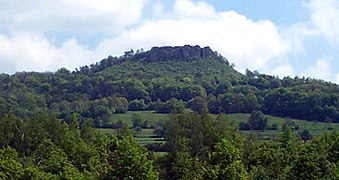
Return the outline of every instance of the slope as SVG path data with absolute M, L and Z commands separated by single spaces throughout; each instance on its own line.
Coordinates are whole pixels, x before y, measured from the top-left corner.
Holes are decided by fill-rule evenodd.
M 206 107 L 212 114 L 225 113 L 250 113 L 256 109 L 270 115 L 325 122 L 339 122 L 339 89 L 338 85 L 323 81 L 310 78 L 288 77 L 281 78 L 247 70 L 245 76 L 235 70 L 226 59 L 208 47 L 190 46 L 186 45 L 175 47 L 155 47 L 148 51 L 136 50 L 126 51 L 122 57 L 109 57 L 89 66 L 85 65 L 72 72 L 64 68 L 54 72 L 39 73 L 35 72 L 19 72 L 13 75 L 0 74 L 0 110 L 2 115 L 13 111 L 18 116 L 26 117 L 38 112 L 47 111 L 55 114 L 60 118 L 69 122 L 75 113 L 80 120 L 92 119 L 96 126 L 112 126 L 108 123 L 113 113 L 124 113 L 128 110 L 154 110 L 160 113 L 167 113 L 173 111 L 181 113 L 186 107 L 199 112 Z

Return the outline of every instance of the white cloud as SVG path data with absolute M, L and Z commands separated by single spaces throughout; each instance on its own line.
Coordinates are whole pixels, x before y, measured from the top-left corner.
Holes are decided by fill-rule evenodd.
M 163 15 L 165 10 L 164 10 L 165 8 L 163 4 L 159 1 L 157 1 L 157 3 L 156 1 L 152 7 L 153 18 L 161 18 Z
M 311 21 L 315 27 L 320 33 L 326 37 L 329 42 L 334 43 L 338 43 L 339 41 L 339 1 L 335 0 L 311 0 L 307 6 L 311 11 Z
M 293 24 L 281 30 L 283 38 L 287 41 L 291 48 L 294 54 L 301 54 L 310 53 L 310 49 L 305 49 L 305 40 L 318 38 L 318 40 L 323 38 L 330 44 L 336 46 L 339 42 L 339 1 L 333 0 L 310 0 L 304 5 L 310 12 L 310 20 Z M 339 83 L 338 78 L 334 76 L 339 71 L 332 67 L 335 63 L 331 59 L 337 55 L 333 54 L 319 54 L 315 56 L 328 56 L 327 58 L 315 59 L 313 64 L 307 68 L 302 72 L 296 73 L 299 75 L 303 75 L 315 78 L 327 80 Z M 305 62 L 298 62 L 301 64 L 307 63 L 311 63 L 312 59 L 307 60 L 302 60 Z M 274 69 L 273 71 L 268 73 L 276 74 Z M 285 75 L 291 75 L 287 70 Z M 312 48 L 317 48 L 316 44 Z M 321 47 L 324 48 L 330 48 L 328 47 Z
M 263 68 L 269 61 L 273 61 L 276 57 L 284 55 L 290 51 L 290 47 L 281 37 L 276 26 L 271 21 L 253 21 L 233 11 L 223 12 L 216 12 L 213 7 L 203 2 L 194 3 L 187 0 L 177 0 L 173 7 L 173 10 L 171 15 L 159 20 L 150 20 L 133 29 L 125 31 L 118 37 L 105 41 L 100 44 L 99 49 L 106 49 L 105 52 L 122 52 L 129 48 L 143 48 L 148 49 L 152 46 L 175 45 L 182 45 L 186 44 L 206 46 L 210 46 L 229 59 L 232 63 L 236 63 L 236 69 L 243 70 L 246 68 L 257 69 Z M 115 46 L 119 43 L 119 47 Z
M 322 59 L 318 59 L 315 64 L 307 68 L 304 74 L 309 77 L 317 78 L 319 79 L 332 80 L 332 81 L 336 79 L 333 76 L 334 73 L 333 72 L 331 65 L 329 61 L 330 58 L 320 58 Z
M 212 17 L 218 18 L 218 15 L 213 6 L 210 5 L 204 2 L 200 1 L 196 3 L 194 3 L 190 0 L 177 0 L 174 5 L 173 8 L 173 13 L 176 17 L 180 19 L 183 18 L 188 19 L 186 18 L 197 19 L 209 19 L 214 18 Z
M 286 75 L 293 76 L 295 75 L 294 69 L 292 65 L 288 64 L 283 64 L 271 69 L 270 72 L 270 74 L 279 76 L 280 77 L 285 77 Z
M 0 0 L 0 21 L 3 27 L 13 30 L 20 29 L 30 31 L 57 32 L 93 33 L 94 32 L 110 33 L 118 32 L 126 27 L 134 24 L 140 21 L 144 0 L 98 0 L 94 1 L 90 0 L 42 0 L 20 1 L 10 1 Z
M 140 22 L 142 15 L 142 10 L 145 0 L 98 0 L 94 1 L 90 0 L 43 0 L 21 1 L 10 1 L 0 0 L 0 20 L 1 24 L 0 31 L 0 72 L 12 73 L 16 71 L 48 71 L 55 70 L 61 67 L 66 67 L 71 69 L 100 60 L 103 56 L 96 53 L 102 51 L 98 50 L 90 50 L 87 46 L 77 43 L 79 41 L 66 34 L 73 34 L 78 36 L 77 38 L 88 35 L 93 36 L 104 34 L 111 36 L 118 34 L 123 30 Z M 52 35 L 52 39 L 47 37 Z
M 105 0 L 99 0 L 99 2 L 77 0 L 67 1 L 35 0 L 31 2 L 25 2 L 21 5 L 12 1 L 7 4 L 0 1 L 0 5 L 5 5 L 1 10 L 0 14 L 5 15 L 0 17 L 1 21 L 8 17 L 5 24 L 11 25 L 16 29 L 24 28 L 22 32 L 11 32 L 11 35 L 0 35 L 2 40 L 0 54 L 0 64 L 8 64 L 11 70 L 6 71 L 37 70 L 54 70 L 61 67 L 73 68 L 96 61 L 111 54 L 120 56 L 125 50 L 143 48 L 147 50 L 153 46 L 174 45 L 182 45 L 189 44 L 194 45 L 209 46 L 224 56 L 228 58 L 230 62 L 235 63 L 238 70 L 242 71 L 247 68 L 254 70 L 259 70 L 264 68 L 278 57 L 283 56 L 292 50 L 290 46 L 280 34 L 277 27 L 270 21 L 254 21 L 233 11 L 217 12 L 214 7 L 204 2 L 195 2 L 188 0 L 177 0 L 174 4 L 172 9 L 164 13 L 164 8 L 160 1 L 153 7 L 154 15 L 158 14 L 160 18 L 156 17 L 139 23 L 139 25 L 132 28 L 123 28 L 139 21 L 143 0 L 117 0 L 113 1 Z M 101 41 L 94 49 L 90 50 L 73 39 L 67 40 L 58 47 L 42 33 L 30 33 L 38 31 L 52 31 L 52 29 L 63 31 L 97 32 L 106 31 L 109 27 L 126 29 L 113 38 Z
M 61 67 L 74 68 L 80 65 L 89 64 L 92 59 L 93 62 L 93 58 L 97 58 L 94 53 L 88 50 L 84 47 L 80 45 L 73 38 L 63 43 L 61 47 L 56 47 L 46 38 L 42 34 L 38 33 L 20 33 L 16 33 L 8 37 L 0 35 L 0 63 L 2 66 L 0 70 L 7 73 L 12 73 L 16 71 L 47 71 L 56 70 Z
M 28 70 L 47 71 L 65 67 L 72 69 L 79 66 L 92 63 L 110 55 L 120 55 L 128 49 L 149 49 L 153 46 L 176 45 L 183 45 L 188 44 L 192 45 L 209 46 L 227 58 L 236 65 L 236 69 L 243 71 L 247 68 L 262 71 L 279 76 L 294 75 L 294 69 L 286 58 L 291 53 L 301 53 L 304 49 L 304 38 L 321 34 L 332 40 L 338 40 L 339 35 L 338 30 L 338 2 L 333 0 L 322 1 L 318 0 L 311 0 L 307 6 L 311 11 L 312 17 L 310 21 L 295 24 L 285 29 L 278 27 L 272 22 L 268 20 L 254 21 L 233 11 L 218 12 L 212 5 L 202 1 L 176 0 L 171 8 L 165 7 L 162 1 L 158 0 L 152 4 L 145 0 L 99 0 L 95 1 L 87 0 L 53 0 L 11 1 L 0 0 L 0 21 L 8 34 L 1 34 L 0 28 L 0 71 L 11 73 L 17 71 Z M 46 34 L 51 33 L 53 37 L 59 38 L 62 33 L 72 33 L 79 34 L 83 33 L 94 34 L 106 33 L 98 44 L 91 44 L 89 48 L 73 38 L 63 37 L 64 41 L 57 45 Z M 318 74 L 314 74 L 311 67 L 304 73 L 313 77 L 331 79 L 331 74 L 320 74 L 319 69 L 330 69 L 328 59 L 317 63 L 315 68 Z M 142 10 L 145 3 L 151 5 L 150 19 L 142 19 Z M 326 12 L 331 12 L 327 17 Z
M 325 37 L 328 42 L 335 44 L 339 42 L 339 1 L 333 0 L 310 0 L 306 3 L 304 3 L 306 8 L 310 11 L 310 16 L 309 20 L 293 24 L 289 26 L 282 29 L 282 35 L 286 41 L 288 41 L 292 48 L 294 53 L 299 53 L 304 52 L 304 40 L 308 38 L 321 37 Z
M 339 73 L 337 73 L 335 77 L 335 83 L 339 84 Z
M 296 54 L 305 52 L 304 45 L 304 40 L 310 37 L 318 36 L 319 35 L 319 31 L 317 30 L 308 23 L 304 22 L 300 22 L 289 26 L 285 28 L 282 28 L 281 32 L 281 36 L 283 37 L 285 41 L 287 41 L 291 48 L 292 48 L 292 52 Z

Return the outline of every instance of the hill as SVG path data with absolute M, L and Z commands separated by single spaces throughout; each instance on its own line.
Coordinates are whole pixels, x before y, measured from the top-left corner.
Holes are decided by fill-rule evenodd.
M 323 81 L 309 78 L 287 77 L 281 79 L 277 77 L 258 73 L 247 70 L 245 75 L 234 70 L 227 60 L 219 54 L 208 47 L 190 46 L 186 45 L 178 47 L 155 47 L 148 51 L 136 50 L 126 51 L 122 57 L 114 57 L 110 56 L 94 64 L 83 66 L 73 71 L 62 68 L 55 72 L 40 73 L 36 72 L 19 72 L 13 75 L 0 74 L 0 116 L 14 111 L 17 116 L 26 117 L 38 112 L 48 112 L 56 114 L 59 118 L 69 121 L 74 113 L 84 119 L 92 119 L 97 127 L 109 126 L 108 121 L 113 113 L 124 113 L 128 110 L 154 110 L 160 113 L 167 113 L 172 111 L 182 112 L 186 107 L 198 112 L 207 107 L 212 114 L 225 113 L 250 113 L 255 110 L 259 110 L 266 114 L 277 116 L 325 122 L 339 122 L 339 89 L 338 85 Z
M 133 50 L 125 52 L 125 54 L 119 58 L 110 56 L 95 64 L 90 65 L 90 67 L 86 66 L 80 67 L 79 73 L 90 74 L 101 74 L 107 76 L 114 74 L 115 75 L 114 79 L 119 79 L 128 77 L 143 79 L 151 79 L 155 77 L 177 78 L 198 76 L 204 74 L 211 78 L 217 76 L 221 78 L 228 78 L 241 77 L 241 74 L 229 66 L 229 62 L 223 57 L 216 52 L 212 51 L 209 47 L 189 46 L 188 45 L 181 47 L 154 47 L 149 51 L 145 52 L 138 50 L 135 54 Z
M 249 71 L 243 75 L 234 70 L 224 58 L 209 48 L 184 46 L 154 48 L 149 51 L 129 51 L 120 57 L 109 57 L 99 62 L 72 72 L 64 68 L 49 73 L 19 72 L 13 75 L 1 74 L 0 80 L 0 179 L 183 179 L 331 179 L 338 179 L 338 145 L 339 135 L 335 130 L 339 126 L 329 122 L 338 122 L 339 103 L 338 86 L 324 81 L 307 78 L 280 78 Z M 263 113 L 279 116 L 311 120 L 315 122 L 308 122 L 264 115 Z M 132 125 L 137 137 L 135 141 L 127 126 L 123 126 L 123 122 Z M 330 134 L 326 133 L 313 139 L 312 134 L 328 132 L 334 129 Z M 239 129 L 256 131 L 239 131 L 232 122 L 240 122 Z M 93 123 L 101 130 L 97 131 L 92 127 Z M 169 112 L 175 112 L 168 116 L 164 114 Z M 316 123 L 322 120 L 329 123 Z M 210 115 L 207 110 L 216 115 Z

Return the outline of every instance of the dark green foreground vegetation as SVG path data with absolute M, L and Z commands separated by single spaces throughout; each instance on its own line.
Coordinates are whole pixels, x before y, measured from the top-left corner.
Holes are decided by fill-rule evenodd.
M 92 128 L 90 122 L 79 119 L 76 115 L 72 116 L 70 123 L 68 124 L 59 120 L 52 116 L 42 115 L 37 115 L 25 120 L 19 118 L 12 115 L 7 115 L 0 119 L 0 147 L 0 179 L 129 179 L 133 178 L 138 179 L 157 179 L 158 175 L 147 151 L 134 141 L 132 136 L 127 133 L 123 128 L 118 136 L 105 136 L 95 132 Z
M 121 128 L 116 136 L 104 135 L 95 131 L 88 120 L 81 119 L 73 113 L 69 125 L 50 115 L 35 115 L 28 119 L 22 119 L 11 114 L 6 115 L 0 119 L 0 175 L 0 179 L 159 179 L 293 179 L 339 179 L 339 134 L 335 132 L 316 137 L 308 142 L 304 141 L 288 126 L 280 133 L 278 139 L 274 141 L 258 141 L 254 135 L 250 135 L 246 138 L 240 135 L 236 127 L 225 125 L 221 121 L 216 121 L 208 114 L 203 112 L 201 115 L 197 113 L 186 113 L 179 115 L 171 114 L 169 118 L 165 123 L 165 129 L 164 133 L 166 154 L 162 156 L 155 156 L 137 143 L 129 133 L 126 127 Z

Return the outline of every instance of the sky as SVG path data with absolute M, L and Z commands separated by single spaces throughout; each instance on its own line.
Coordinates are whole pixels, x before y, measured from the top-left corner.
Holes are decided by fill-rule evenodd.
M 141 49 L 148 50 L 154 46 L 173 46 L 192 45 L 209 46 L 233 63 L 238 71 L 243 72 L 247 69 L 281 77 L 288 76 L 311 77 L 339 83 L 339 0 L 201 0 L 65 0 L 0 0 L 0 73 L 12 74 L 19 71 L 37 71 L 41 72 L 54 71 L 62 67 L 72 70 L 78 67 L 95 63 L 110 55 L 120 56 L 126 51 L 132 49 Z

